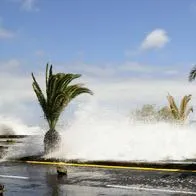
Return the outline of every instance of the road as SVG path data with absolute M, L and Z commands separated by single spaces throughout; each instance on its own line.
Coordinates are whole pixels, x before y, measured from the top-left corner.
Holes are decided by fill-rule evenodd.
M 56 167 L 51 165 L 45 165 L 9 162 L 2 162 L 0 165 L 0 184 L 4 184 L 6 189 L 3 195 L 6 196 L 75 196 L 133 196 L 142 195 L 146 196 L 157 195 L 165 196 L 172 195 L 196 195 L 196 173 L 161 172 L 159 171 L 139 171 L 127 169 L 107 169 L 99 168 L 77 167 L 67 167 L 68 171 L 68 177 L 58 177 L 56 173 Z

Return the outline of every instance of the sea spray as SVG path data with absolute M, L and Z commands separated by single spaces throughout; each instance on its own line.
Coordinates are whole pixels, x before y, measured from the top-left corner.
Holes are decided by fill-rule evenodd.
M 12 139 L 7 139 L 8 141 L 12 141 L 11 143 L 9 142 L 7 144 L 9 147 L 1 160 L 2 161 L 4 161 L 11 158 L 12 159 L 21 157 L 25 156 L 29 156 L 37 154 L 41 152 L 43 152 L 43 142 L 44 130 L 37 126 L 29 126 L 25 124 L 19 119 L 1 116 L 0 117 L 0 135 L 23 135 L 26 137 L 24 138 L 19 138 L 21 139 L 16 138 Z
M 196 136 L 196 125 L 184 125 L 186 126 L 173 125 L 164 122 L 150 123 L 146 124 L 132 121 L 129 116 L 117 113 L 117 112 L 106 107 L 101 107 L 98 103 L 90 102 L 89 104 L 81 106 L 75 112 L 74 118 L 68 127 L 64 127 L 61 131 L 62 137 L 62 141 L 61 148 L 57 151 L 46 156 L 46 158 L 57 158 L 71 160 L 69 159 L 86 160 L 102 160 L 125 161 L 158 161 L 175 160 L 196 159 L 196 144 L 195 140 Z
M 0 135 L 37 135 L 43 133 L 43 131 L 37 126 L 28 126 L 23 122 L 19 119 L 2 116 L 0 116 Z
M 140 122 L 136 122 L 131 119 L 130 116 L 118 112 L 110 107 L 104 106 L 95 101 L 89 101 L 88 103 L 82 104 L 74 110 L 74 114 L 68 123 L 64 121 L 65 127 L 58 126 L 57 129 L 62 134 L 62 142 L 59 150 L 44 157 L 53 158 L 69 160 L 75 159 L 80 160 L 102 160 L 125 161 L 160 161 L 175 160 L 196 159 L 196 144 L 195 140 L 196 136 L 196 125 L 184 125 L 186 126 L 173 125 L 164 122 L 150 123 L 145 124 Z M 16 134 L 32 135 L 23 140 L 23 143 L 17 145 L 10 148 L 6 158 L 15 158 L 43 153 L 43 137 L 48 128 L 30 127 L 18 120 L 0 117 L 0 125 L 5 125 L 12 128 L 10 129 Z M 61 118 L 61 125 L 64 119 L 65 118 Z
M 43 154 L 43 148 L 44 150 L 43 143 L 43 135 L 37 136 L 39 135 L 30 135 L 32 136 L 28 136 L 20 141 L 22 141 L 22 142 L 18 144 L 17 143 L 9 147 L 8 151 L 3 158 L 4 160 L 15 159 L 21 158 L 24 157 L 33 156 L 37 156 Z

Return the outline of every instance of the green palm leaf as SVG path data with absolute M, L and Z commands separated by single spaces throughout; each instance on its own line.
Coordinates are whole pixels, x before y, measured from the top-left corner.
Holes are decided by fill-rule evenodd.
M 44 112 L 45 114 L 47 110 L 46 103 L 46 98 L 45 98 L 43 93 L 33 74 L 32 72 L 33 84 L 32 85 L 35 92 L 37 96 L 39 102 Z
M 189 74 L 189 80 L 190 82 L 194 80 L 195 80 L 196 76 L 196 64 L 192 69 Z
M 60 115 L 64 109 L 69 103 L 72 100 L 79 95 L 84 93 L 93 94 L 92 91 L 80 84 L 78 84 L 70 85 L 70 84 L 73 80 L 78 78 L 82 76 L 80 74 L 76 74 L 68 73 L 69 74 L 61 73 L 53 74 L 52 68 L 52 64 L 49 69 L 49 65 L 47 63 L 46 68 L 46 72 L 45 76 L 46 84 L 46 99 L 42 91 L 33 74 L 32 73 L 33 83 L 33 88 L 47 120 L 50 128 L 52 130 L 54 130 L 60 116 Z

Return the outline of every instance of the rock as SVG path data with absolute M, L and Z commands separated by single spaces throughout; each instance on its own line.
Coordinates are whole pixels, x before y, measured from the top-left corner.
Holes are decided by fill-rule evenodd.
M 64 166 L 57 166 L 57 172 L 59 176 L 67 176 L 67 168 Z
M 4 185 L 0 184 L 0 194 L 1 196 L 4 190 Z

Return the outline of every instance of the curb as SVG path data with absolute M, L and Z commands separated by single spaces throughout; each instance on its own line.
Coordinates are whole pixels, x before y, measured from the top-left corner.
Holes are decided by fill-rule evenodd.
M 151 171 L 168 172 L 183 172 L 192 173 L 196 173 L 196 170 L 185 169 L 175 168 L 164 168 L 148 167 L 144 167 L 136 166 L 138 167 L 132 166 L 127 166 L 109 165 L 105 165 L 93 164 L 81 163 L 77 163 L 59 162 L 41 161 L 32 161 L 28 160 L 30 161 L 21 161 L 29 164 L 33 164 L 50 165 L 60 165 L 76 167 L 88 167 L 95 168 L 112 169 L 126 169 L 130 170 L 145 171 Z

